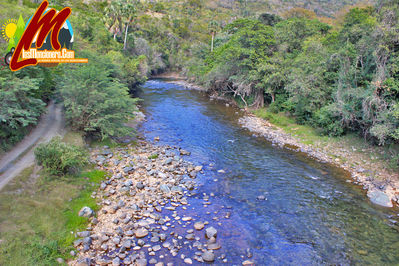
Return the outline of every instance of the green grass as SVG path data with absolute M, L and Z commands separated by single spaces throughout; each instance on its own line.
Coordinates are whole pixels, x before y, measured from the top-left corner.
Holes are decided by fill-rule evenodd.
M 83 134 L 79 132 L 69 131 L 64 136 L 62 140 L 63 142 L 74 145 L 80 147 L 84 147 L 85 145 L 82 135 Z
M 3 191 L 14 191 L 18 189 L 23 188 L 27 183 L 33 173 L 34 169 L 34 166 L 32 166 L 25 168 L 19 175 L 19 176 L 15 178 L 6 185 L 3 189 Z
M 92 192 L 98 189 L 98 185 L 105 176 L 105 172 L 101 171 L 88 169 L 87 171 L 75 176 L 55 177 L 50 176 L 44 171 L 39 171 L 40 177 L 34 182 L 29 182 L 33 171 L 33 166 L 26 169 L 0 193 L 0 265 L 57 265 L 56 259 L 60 257 L 66 259 L 70 257 L 69 252 L 73 248 L 72 243 L 75 239 L 73 232 L 85 230 L 89 219 L 77 216 L 79 211 L 83 206 L 88 206 L 95 210 L 99 209 L 95 201 L 91 196 Z
M 84 230 L 88 224 L 88 219 L 77 215 L 82 207 L 87 206 L 97 211 L 98 207 L 95 199 L 91 197 L 92 192 L 97 190 L 100 183 L 106 176 L 105 172 L 88 168 L 82 174 L 62 176 L 50 176 L 46 171 L 41 170 L 37 173 L 37 169 L 33 166 L 26 169 L 0 192 L 0 265 L 57 265 L 56 258 L 62 258 L 66 259 L 70 258 L 69 252 L 73 249 L 74 233 Z M 85 144 L 80 133 L 74 132 L 69 132 L 63 137 L 63 142 L 83 147 Z M 108 145 L 104 143 L 97 143 L 101 145 Z M 37 176 L 36 180 L 31 176 Z
M 284 113 L 273 113 L 267 110 L 267 108 L 263 108 L 252 111 L 256 116 L 268 121 L 277 127 L 297 138 L 301 143 L 313 146 L 317 148 L 322 148 L 328 146 L 336 149 L 345 148 L 353 151 L 355 161 L 359 162 L 361 158 L 369 161 L 376 162 L 385 168 L 393 170 L 397 170 L 398 166 L 399 150 L 399 145 L 384 146 L 382 147 L 373 145 L 365 139 L 354 133 L 350 133 L 337 137 L 331 137 L 323 135 L 316 129 L 308 125 L 301 125 L 297 124 L 294 118 L 286 116 Z M 339 158 L 333 154 L 329 154 L 331 157 Z M 340 160 L 347 161 L 347 158 L 342 158 L 341 156 Z
M 127 144 L 121 143 L 119 143 L 115 141 L 110 138 L 106 138 L 102 140 L 94 140 L 90 141 L 90 146 L 93 147 L 100 147 L 107 146 L 111 148 L 122 147 L 127 146 Z
M 157 159 L 159 155 L 157 154 L 153 154 L 149 156 L 148 155 L 148 159 Z
M 268 121 L 274 125 L 282 129 L 287 133 L 289 133 L 299 139 L 302 143 L 307 144 L 314 144 L 321 141 L 327 141 L 330 137 L 320 135 L 317 129 L 311 127 L 307 125 L 301 125 L 297 124 L 294 118 L 289 117 L 282 113 L 273 113 L 264 108 L 258 109 L 253 112 L 255 115 Z

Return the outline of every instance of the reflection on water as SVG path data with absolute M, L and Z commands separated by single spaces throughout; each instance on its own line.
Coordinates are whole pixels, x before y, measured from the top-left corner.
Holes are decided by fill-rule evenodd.
M 141 131 L 147 139 L 152 140 L 155 136 L 160 136 L 160 144 L 176 145 L 191 152 L 190 161 L 204 165 L 205 173 L 196 179 L 201 184 L 196 197 L 192 199 L 192 215 L 211 221 L 213 219 L 217 222 L 218 236 L 223 248 L 216 255 L 226 254 L 230 261 L 241 263 L 249 248 L 254 260 L 260 264 L 368 264 L 399 264 L 399 234 L 394 224 L 397 217 L 394 211 L 380 208 L 371 204 L 360 189 L 345 182 L 346 173 L 340 170 L 307 158 L 302 155 L 278 148 L 263 140 L 253 136 L 246 130 L 239 127 L 237 120 L 242 114 L 238 109 L 210 100 L 199 92 L 189 91 L 179 86 L 159 80 L 151 80 L 146 83 L 140 97 L 144 99 L 143 106 L 148 120 L 141 126 Z M 208 200 L 213 204 L 203 208 L 203 193 L 215 195 Z M 226 173 L 217 173 L 218 169 L 224 169 Z M 266 200 L 258 200 L 257 196 L 264 196 Z

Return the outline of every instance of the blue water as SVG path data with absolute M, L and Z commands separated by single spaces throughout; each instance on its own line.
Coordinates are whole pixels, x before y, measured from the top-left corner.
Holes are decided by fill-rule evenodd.
M 196 179 L 200 186 L 191 200 L 191 207 L 186 212 L 204 220 L 212 221 L 218 231 L 218 238 L 223 248 L 214 252 L 218 256 L 225 254 L 229 264 L 239 264 L 247 258 L 247 248 L 253 255 L 250 259 L 261 265 L 307 265 L 332 264 L 347 265 L 351 264 L 390 265 L 399 264 L 399 237 L 398 228 L 395 224 L 398 217 L 397 210 L 381 208 L 370 203 L 361 188 L 357 187 L 346 182 L 348 175 L 342 170 L 314 161 L 301 154 L 272 146 L 269 142 L 255 136 L 238 125 L 237 120 L 243 115 L 240 110 L 216 101 L 210 101 L 207 96 L 201 93 L 187 90 L 180 86 L 160 80 L 151 80 L 146 83 L 140 96 L 144 100 L 142 104 L 147 119 L 140 130 L 144 137 L 151 141 L 159 135 L 161 144 L 178 146 L 191 152 L 187 160 L 204 166 L 205 172 Z M 208 199 L 212 204 L 203 208 L 203 195 L 215 194 Z M 257 200 L 258 195 L 264 195 L 268 200 Z M 219 169 L 224 169 L 226 173 L 217 173 Z M 225 218 L 227 213 L 231 213 L 230 218 Z M 221 259 L 217 259 L 216 264 L 222 263 Z

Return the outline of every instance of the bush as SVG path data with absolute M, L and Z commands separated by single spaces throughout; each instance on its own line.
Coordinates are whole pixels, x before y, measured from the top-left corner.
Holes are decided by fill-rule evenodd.
M 39 89 L 40 80 L 26 77 L 18 78 L 16 74 L 7 69 L 0 69 L 0 149 L 7 149 L 14 144 L 22 139 L 25 134 L 28 130 L 30 126 L 36 125 L 40 116 L 45 109 L 45 103 L 34 96 Z
M 63 175 L 69 173 L 76 173 L 82 167 L 87 163 L 88 159 L 86 152 L 81 148 L 73 145 L 69 145 L 61 141 L 60 137 L 54 137 L 50 142 L 41 144 L 35 149 L 35 156 L 38 164 L 43 166 L 50 174 L 55 175 Z
M 340 120 L 337 115 L 336 116 L 337 111 L 334 105 L 329 105 L 323 107 L 315 113 L 314 118 L 314 126 L 319 127 L 322 133 L 331 136 L 339 136 L 345 133 L 345 127 Z

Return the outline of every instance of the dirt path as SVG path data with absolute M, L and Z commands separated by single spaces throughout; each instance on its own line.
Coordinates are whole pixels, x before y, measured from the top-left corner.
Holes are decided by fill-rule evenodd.
M 53 103 L 48 106 L 46 113 L 33 131 L 28 135 L 10 151 L 3 155 L 0 161 L 0 190 L 2 190 L 6 184 L 16 176 L 24 169 L 34 163 L 34 153 L 33 148 L 39 143 L 47 141 L 57 135 L 64 135 L 64 122 L 61 107 Z

